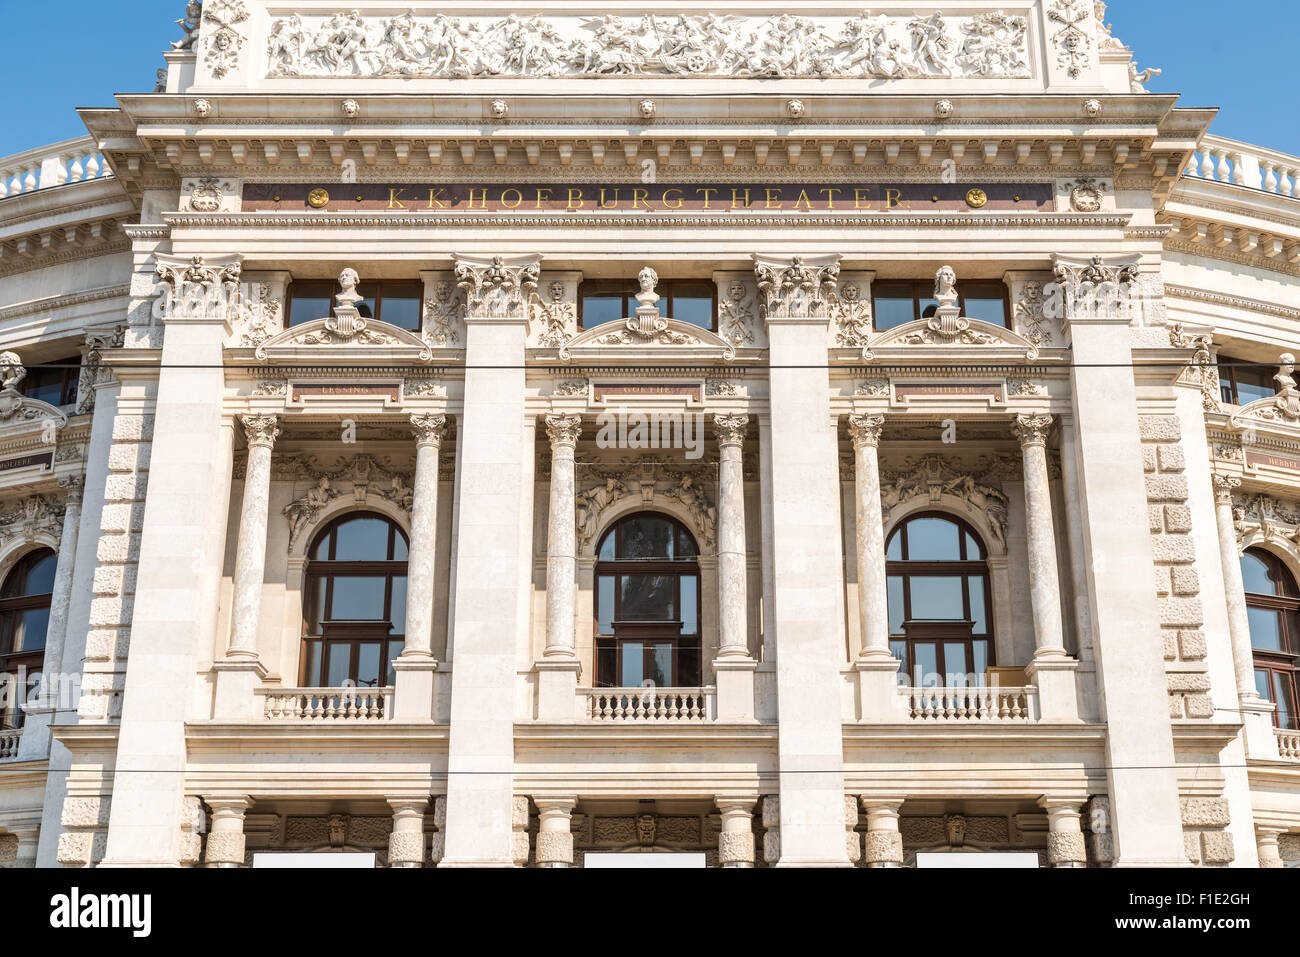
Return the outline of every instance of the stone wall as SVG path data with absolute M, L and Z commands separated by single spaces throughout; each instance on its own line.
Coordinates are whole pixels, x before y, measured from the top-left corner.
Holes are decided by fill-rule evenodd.
M 111 805 L 111 794 L 92 797 L 78 797 L 70 796 L 64 800 L 61 823 L 65 830 L 59 837 L 57 857 L 58 862 L 65 867 L 82 868 L 95 866 L 104 858 L 107 842 L 107 830 Z
M 1229 806 L 1226 799 L 1212 798 L 1183 798 L 1181 802 L 1182 819 L 1187 857 L 1194 864 L 1219 867 L 1226 866 L 1234 860 L 1235 855 L 1232 835 L 1225 830 L 1230 824 Z

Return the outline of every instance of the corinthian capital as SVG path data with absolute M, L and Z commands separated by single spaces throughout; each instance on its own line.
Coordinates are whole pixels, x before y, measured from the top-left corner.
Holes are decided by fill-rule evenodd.
M 242 256 L 201 257 L 177 257 L 159 253 L 155 255 L 155 276 L 161 291 L 155 306 L 155 318 L 164 319 L 172 317 L 234 319 L 241 305 Z
M 457 255 L 453 257 L 458 285 L 466 292 L 466 318 L 525 318 L 529 296 L 536 290 L 540 275 L 541 255 L 509 257 L 497 256 L 487 259 Z
M 716 437 L 721 445 L 733 445 L 740 446 L 743 442 L 746 430 L 749 423 L 749 416 L 737 414 L 722 414 L 714 416 L 714 424 Z
M 84 487 L 84 476 L 66 476 L 58 480 L 58 484 L 65 492 L 67 505 L 72 506 L 80 505 L 83 499 Z
M 1023 448 L 1046 445 L 1046 441 L 1054 420 L 1052 415 L 1018 415 L 1012 431 Z
M 855 448 L 872 447 L 879 447 L 886 419 L 884 415 L 850 415 L 849 420 L 849 429 Z
M 240 416 L 249 447 L 273 448 L 276 441 L 281 434 L 278 418 L 271 415 L 249 414 Z
M 826 315 L 830 298 L 837 286 L 840 272 L 840 256 L 827 256 L 807 258 L 798 256 L 787 258 L 754 255 L 755 273 L 766 314 L 769 318 L 816 317 Z
M 572 415 L 547 415 L 545 419 L 546 423 L 546 430 L 551 442 L 553 449 L 562 448 L 575 448 L 582 431 L 580 416 Z
M 1216 504 L 1232 506 L 1233 502 L 1233 494 L 1242 484 L 1242 480 L 1237 477 L 1219 474 L 1215 474 L 1213 478 L 1214 482 Z
M 432 446 L 436 448 L 440 446 L 445 433 L 446 419 L 445 415 L 421 414 L 413 414 L 410 419 L 417 441 L 417 446 Z

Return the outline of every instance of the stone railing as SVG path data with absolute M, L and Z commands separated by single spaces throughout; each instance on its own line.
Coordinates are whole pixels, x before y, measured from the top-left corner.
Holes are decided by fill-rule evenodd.
M 905 698 L 905 707 L 909 719 L 921 721 L 1020 722 L 1028 723 L 1038 720 L 1038 688 L 959 687 L 955 688 L 907 688 L 900 690 Z
M 581 689 L 579 695 L 584 704 L 583 713 L 587 719 L 596 722 L 676 723 L 706 723 L 716 719 L 716 688 L 695 689 L 609 688 L 605 689 Z
M 1275 729 L 1280 757 L 1289 760 L 1300 760 L 1300 731 Z
M 0 730 L 0 760 L 14 759 L 18 756 L 23 730 L 19 729 L 6 729 Z
M 327 688 L 304 689 L 262 688 L 255 693 L 265 698 L 264 715 L 267 720 L 308 721 L 386 721 L 392 714 L 393 689 Z
M 0 158 L 0 199 L 61 185 L 112 176 L 95 141 L 90 135 Z
M 1300 158 L 1236 141 L 1213 136 L 1205 136 L 1185 172 L 1187 176 L 1235 184 L 1289 197 L 1300 197 Z

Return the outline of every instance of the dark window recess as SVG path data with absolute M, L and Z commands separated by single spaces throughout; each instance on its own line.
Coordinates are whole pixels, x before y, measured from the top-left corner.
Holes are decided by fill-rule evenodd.
M 899 678 L 901 684 L 919 687 L 960 687 L 984 685 L 987 669 L 995 664 L 992 607 L 986 550 L 972 529 L 959 519 L 940 513 L 926 513 L 910 518 L 892 534 L 887 546 L 888 603 L 892 651 L 903 663 Z
M 872 285 L 874 324 L 877 331 L 892 329 L 903 324 L 932 316 L 938 307 L 938 301 L 933 298 L 934 284 L 933 280 L 903 281 L 876 281 Z M 963 316 L 1008 328 L 1009 309 L 1006 285 L 1002 282 L 966 280 L 958 283 L 958 304 Z
M 23 720 L 21 705 L 39 692 L 57 561 L 55 552 L 42 548 L 23 557 L 6 577 L 0 590 L 0 728 L 11 729 L 21 727 Z
M 423 282 L 416 280 L 374 280 L 361 282 L 356 289 L 363 298 L 356 306 L 363 317 L 387 323 L 412 332 L 420 330 L 423 298 Z M 289 325 L 294 326 L 329 317 L 336 303 L 334 298 L 342 291 L 335 280 L 298 280 L 291 285 L 289 295 Z
M 1276 704 L 1275 723 L 1282 729 L 1300 730 L 1300 719 L 1297 715 L 1300 667 L 1300 588 L 1291 574 L 1275 555 L 1259 549 L 1250 549 L 1244 554 L 1241 564 L 1252 643 L 1257 690 L 1262 697 Z
M 597 683 L 599 687 L 638 688 L 651 681 L 656 687 L 699 687 L 701 680 L 701 601 L 698 551 L 694 539 L 684 527 L 666 516 L 643 512 L 624 519 L 606 534 L 598 551 L 594 621 Z
M 661 316 L 712 330 L 716 327 L 716 285 L 710 280 L 679 279 L 660 281 L 657 288 L 660 299 L 657 305 Z M 579 292 L 579 318 L 583 329 L 594 328 L 605 323 L 622 321 L 634 315 L 639 305 L 635 297 L 641 288 L 636 280 L 592 280 L 582 283 Z
M 1222 401 L 1234 405 L 1244 406 L 1261 399 L 1271 398 L 1277 393 L 1274 381 L 1277 366 L 1253 364 L 1242 360 L 1220 355 L 1218 361 Z
M 405 629 L 408 544 L 405 534 L 389 519 L 373 513 L 351 513 L 335 521 L 318 536 L 309 553 L 303 615 L 303 653 L 300 671 L 302 687 L 391 687 L 396 680 L 391 661 L 403 654 Z
M 27 366 L 26 375 L 18 386 L 24 396 L 46 402 L 57 407 L 72 405 L 77 401 L 81 359 L 78 355 L 39 365 Z

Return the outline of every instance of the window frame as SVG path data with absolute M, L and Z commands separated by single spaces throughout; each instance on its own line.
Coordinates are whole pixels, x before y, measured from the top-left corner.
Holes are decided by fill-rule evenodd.
M 878 304 L 879 290 L 885 286 L 911 284 L 913 312 L 913 321 L 918 321 L 924 318 L 920 302 L 933 300 L 934 284 L 933 280 L 913 279 L 882 279 L 878 278 L 871 283 L 873 327 L 877 332 L 888 331 L 876 325 L 874 317 L 879 315 Z M 1000 328 L 1011 329 L 1010 294 L 1006 283 L 997 279 L 967 279 L 958 281 L 956 289 L 958 296 L 958 306 L 965 317 L 967 291 L 975 287 L 998 287 L 1003 308 L 1003 322 Z M 889 327 L 890 330 L 901 327 L 897 325 Z
M 299 670 L 299 686 L 305 688 L 325 688 L 331 649 L 345 646 L 349 648 L 348 680 L 353 687 L 362 688 L 358 678 L 361 645 L 376 642 L 380 645 L 380 672 L 374 689 L 390 687 L 387 679 L 395 659 L 394 648 L 405 649 L 406 634 L 392 634 L 394 608 L 393 603 L 395 579 L 408 577 L 408 560 L 341 561 L 334 558 L 338 546 L 337 531 L 342 525 L 360 518 L 383 521 L 388 527 L 387 555 L 394 556 L 399 538 L 404 542 L 409 556 L 409 535 L 390 517 L 378 512 L 360 510 L 339 515 L 315 536 L 306 554 L 314 557 L 322 541 L 329 540 L 328 557 L 324 559 L 309 557 L 305 569 L 302 602 L 302 637 Z M 385 619 L 331 619 L 335 579 L 350 578 L 382 578 L 384 582 L 384 612 L 389 616 Z M 318 589 L 325 589 L 320 601 L 320 634 L 311 634 L 312 615 L 311 604 L 317 600 Z M 319 647 L 314 675 L 309 673 L 315 647 Z
M 578 327 L 581 332 L 597 326 L 586 326 L 585 308 L 586 296 L 583 292 L 596 285 L 622 285 L 623 311 L 622 319 L 634 317 L 637 306 L 636 294 L 640 292 L 639 282 L 635 279 L 602 278 L 585 279 L 579 286 L 577 297 Z M 708 278 L 679 277 L 670 279 L 660 279 L 657 289 L 661 302 L 668 303 L 665 307 L 667 318 L 676 319 L 673 313 L 674 289 L 690 284 L 707 285 L 711 292 L 710 325 L 701 327 L 694 323 L 687 323 L 716 333 L 718 325 L 719 297 L 717 283 Z
M 338 280 L 303 278 L 293 280 L 289 285 L 286 297 L 288 305 L 286 312 L 287 328 L 295 328 L 309 322 L 327 318 L 332 312 L 337 295 L 342 291 Z M 421 305 L 417 311 L 416 328 L 407 330 L 419 335 L 422 320 L 424 294 L 423 281 L 418 279 L 389 278 L 385 279 L 362 279 L 357 286 L 358 293 L 370 287 L 374 287 L 374 315 L 368 318 L 378 322 L 387 322 L 383 317 L 383 305 L 385 297 L 385 286 L 410 285 L 413 289 L 418 288 L 418 293 L 414 298 Z M 328 314 L 293 323 L 293 305 L 296 296 L 304 286 L 332 284 L 332 291 L 327 298 L 330 305 Z M 400 296 L 390 293 L 388 297 L 409 300 L 411 296 Z M 311 295 L 303 298 L 317 299 L 322 297 Z M 406 329 L 405 325 L 397 327 Z
M 58 373 L 60 401 L 49 403 L 58 408 L 75 405 L 79 398 L 79 388 L 81 368 L 81 355 L 74 355 L 44 363 L 39 363 L 26 367 L 26 375 L 18 386 L 18 391 L 26 397 L 41 401 L 34 391 L 37 380 L 35 373 Z
M 1246 403 L 1240 402 L 1240 389 L 1242 385 L 1237 374 L 1240 367 L 1269 369 L 1267 365 L 1224 355 L 1219 355 L 1216 361 L 1218 369 L 1221 402 L 1236 406 L 1243 406 L 1270 397 L 1266 395 L 1255 398 Z M 1265 382 L 1264 387 L 1272 390 L 1272 394 L 1276 396 L 1276 388 L 1269 376 L 1269 380 Z M 1253 387 L 1257 383 L 1246 383 Z
M 33 674 L 39 680 L 42 675 L 48 637 L 48 618 L 45 638 L 39 650 L 0 651 L 0 681 L 7 683 L 16 680 L 25 668 L 26 680 L 20 694 L 12 697 L 13 707 L 0 710 L 0 730 L 15 730 L 23 728 L 25 717 L 21 704 L 28 700 Z M 0 614 L 23 612 L 42 608 L 52 610 L 53 584 L 49 593 L 0 598 Z M 28 574 L 31 567 L 48 556 L 54 557 L 57 577 L 57 551 L 45 545 L 22 554 L 0 581 L 0 597 L 14 574 Z
M 683 523 L 665 512 L 641 511 L 621 517 L 598 541 L 593 579 L 593 639 L 595 686 L 599 688 L 621 688 L 625 645 L 639 643 L 643 645 L 642 674 L 649 670 L 655 645 L 672 646 L 672 687 L 700 687 L 703 682 L 703 586 L 697 539 Z M 619 581 L 628 574 L 673 578 L 673 602 L 678 618 L 671 620 L 625 620 L 620 617 L 623 599 Z M 646 518 L 667 523 L 673 528 L 674 554 L 681 536 L 685 535 L 695 553 L 690 558 L 652 559 L 619 559 L 624 529 L 636 520 Z M 682 580 L 688 577 L 695 578 L 695 634 L 682 635 Z M 610 619 L 613 635 L 601 635 L 600 580 L 608 577 L 614 580 L 614 608 Z M 696 682 L 681 681 L 683 653 L 695 655 Z M 599 557 L 611 535 L 614 539 L 614 558 L 603 560 Z M 612 681 L 607 677 L 612 668 Z
M 1280 613 L 1282 650 L 1272 650 L 1256 647 L 1252 636 L 1252 661 L 1257 683 L 1261 671 L 1267 675 L 1268 691 L 1267 700 L 1276 704 L 1277 682 L 1281 682 L 1284 692 L 1289 695 L 1289 720 L 1283 723 L 1281 708 L 1276 709 L 1273 716 L 1275 726 L 1289 730 L 1300 730 L 1300 715 L 1296 712 L 1300 704 L 1300 583 L 1282 560 L 1272 553 L 1260 548 L 1249 548 L 1242 554 L 1243 561 L 1248 555 L 1260 561 L 1268 568 L 1278 584 L 1274 596 L 1245 590 L 1246 609 L 1253 608 Z M 1286 582 L 1291 584 L 1292 594 L 1285 594 Z
M 911 687 L 915 676 L 917 643 L 934 644 L 937 673 L 943 675 L 946 687 L 949 673 L 976 675 L 978 685 L 986 680 L 987 669 L 997 667 L 996 626 L 994 618 L 992 585 L 986 544 L 974 529 L 958 516 L 943 511 L 925 511 L 909 515 L 896 526 L 886 540 L 886 553 L 894 536 L 901 535 L 901 559 L 886 561 L 886 579 L 902 578 L 903 619 L 902 634 L 894 634 L 891 621 L 890 650 L 897 656 L 896 644 L 902 643 L 904 652 L 898 682 L 905 687 Z M 911 578 L 955 578 L 961 581 L 964 620 L 916 619 L 912 617 Z M 910 560 L 907 527 L 922 519 L 940 519 L 955 526 L 959 534 L 959 561 Z M 981 577 L 983 585 L 985 633 L 975 634 L 974 629 L 976 623 L 970 586 L 971 577 Z M 958 671 L 948 668 L 948 644 L 963 644 L 963 667 Z M 974 672 L 974 649 L 977 642 L 988 647 L 984 675 Z M 983 555 L 977 559 L 971 559 L 966 555 L 968 536 Z

